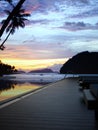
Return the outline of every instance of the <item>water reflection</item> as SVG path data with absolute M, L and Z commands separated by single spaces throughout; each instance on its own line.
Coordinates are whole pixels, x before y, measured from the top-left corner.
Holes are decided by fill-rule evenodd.
M 22 86 L 23 85 L 24 86 L 26 84 L 31 84 L 31 86 L 34 85 L 38 85 L 39 86 L 47 84 L 48 83 L 38 83 L 34 82 L 36 83 L 30 82 L 19 81 L 17 82 L 18 81 L 5 80 L 0 80 L 0 94 L 1 92 L 6 90 L 6 91 L 10 89 L 15 89 L 16 84 L 17 85 Z
M 46 84 L 53 82 L 55 82 L 65 77 L 63 76 L 65 75 L 61 75 L 56 73 L 47 73 L 43 74 L 37 73 L 32 74 L 32 73 L 30 74 L 17 74 L 9 75 L 5 75 L 1 78 L 0 79 L 0 101 L 16 96 L 27 92 L 32 90 L 39 89 L 37 88 L 41 87 Z
M 12 88 L 13 90 L 15 86 L 14 85 L 16 84 L 11 81 L 7 81 L 1 80 L 0 83 L 0 94 L 1 92 L 6 90 L 6 91 Z
M 4 80 L 0 80 L 0 101 L 11 98 L 18 95 L 25 93 L 32 90 L 38 89 L 38 88 L 43 86 L 45 83 L 42 84 L 40 83 L 27 82 L 23 81 L 18 81 Z

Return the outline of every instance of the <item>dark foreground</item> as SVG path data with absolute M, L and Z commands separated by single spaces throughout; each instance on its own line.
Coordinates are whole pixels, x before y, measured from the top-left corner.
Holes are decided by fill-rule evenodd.
M 88 110 L 82 100 L 82 92 L 79 91 L 79 87 L 76 79 L 66 79 L 49 85 L 43 89 L 23 99 L 1 109 L 0 110 L 0 129 L 3 130 L 98 130 L 98 122 L 96 122 L 94 115 L 94 111 Z

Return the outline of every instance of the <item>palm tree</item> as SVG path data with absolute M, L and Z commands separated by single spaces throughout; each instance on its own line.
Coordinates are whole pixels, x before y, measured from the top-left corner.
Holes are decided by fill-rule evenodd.
M 14 34 L 15 30 L 19 28 L 20 27 L 24 28 L 25 26 L 25 22 L 27 19 L 25 18 L 31 15 L 29 13 L 25 13 L 25 9 L 19 8 L 21 9 L 17 10 L 11 19 L 6 29 L 6 32 L 9 34 L 7 36 L 0 46 L 0 49 L 3 50 L 4 50 L 5 47 L 3 46 L 6 41 L 10 35 L 10 34 Z M 9 16 L 11 12 L 7 10 L 5 11 Z M 7 20 L 3 20 L 2 23 L 5 24 L 3 23 Z M 14 5 L 12 5 L 13 7 L 14 9 Z
M 9 23 L 11 19 L 14 15 L 22 6 L 22 4 L 26 1 L 24 0 L 20 0 L 15 7 L 14 9 L 13 7 L 12 13 L 11 11 L 10 16 L 9 14 L 5 22 L 1 28 L 0 31 L 0 39 L 2 35 Z M 7 0 L 5 1 L 9 1 L 10 4 L 12 0 Z M 11 3 L 11 5 L 12 5 L 12 4 Z
M 22 4 L 26 1 L 24 0 L 20 0 L 17 4 L 13 9 L 11 13 L 10 12 L 10 16 L 9 14 L 7 18 L 5 21 L 0 30 L 0 39 L 3 34 L 10 21 L 15 14 L 22 6 Z M 5 1 L 9 1 L 10 4 L 11 3 L 11 6 L 12 4 L 11 1 L 12 3 L 12 0 L 7 0 Z M 0 45 L 0 49 L 2 49 L 4 47 Z

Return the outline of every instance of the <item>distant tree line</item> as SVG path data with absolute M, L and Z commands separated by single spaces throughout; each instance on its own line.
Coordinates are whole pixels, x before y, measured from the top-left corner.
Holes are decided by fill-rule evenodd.
M 0 61 L 0 76 L 2 76 L 4 74 L 10 74 L 18 72 L 17 71 L 14 66 L 13 66 L 6 64 L 5 64 Z

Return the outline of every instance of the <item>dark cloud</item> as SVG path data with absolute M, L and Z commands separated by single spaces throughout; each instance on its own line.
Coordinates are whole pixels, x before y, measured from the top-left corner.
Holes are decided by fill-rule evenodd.
M 74 31 L 85 30 L 98 30 L 98 23 L 97 23 L 94 25 L 88 24 L 90 23 L 78 22 L 65 22 L 64 26 L 63 26 L 59 28 L 65 29 L 70 31 Z
M 35 20 L 27 21 L 27 24 L 48 24 L 50 21 L 46 19 L 38 19 L 40 20 Z
M 89 0 L 77 0 L 83 3 L 87 3 L 85 4 L 89 3 Z
M 90 4 L 90 0 L 67 0 L 63 2 L 65 3 L 65 4 L 69 6 L 85 6 Z
M 72 3 L 77 3 L 88 4 L 89 2 L 89 0 L 71 0 Z
M 97 8 L 91 9 L 87 11 L 80 13 L 70 16 L 72 18 L 84 18 L 91 17 L 98 16 L 98 6 Z

